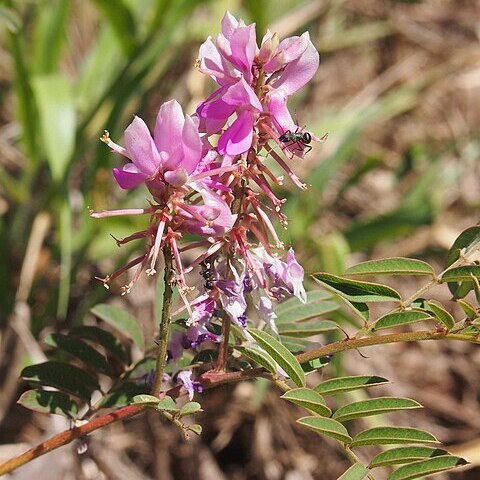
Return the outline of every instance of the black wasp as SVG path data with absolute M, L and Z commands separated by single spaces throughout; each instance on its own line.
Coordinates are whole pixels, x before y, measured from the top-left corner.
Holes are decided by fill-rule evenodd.
M 214 287 L 214 273 L 212 267 L 212 260 L 208 259 L 204 259 L 200 264 L 201 268 L 200 273 L 204 281 L 204 286 L 206 290 L 212 290 Z
M 308 153 L 312 148 L 310 144 L 312 140 L 311 134 L 308 132 L 301 132 L 298 127 L 294 133 L 288 130 L 282 134 L 279 138 L 280 141 L 286 144 L 286 146 L 296 145 L 302 151 L 305 147 L 305 153 Z

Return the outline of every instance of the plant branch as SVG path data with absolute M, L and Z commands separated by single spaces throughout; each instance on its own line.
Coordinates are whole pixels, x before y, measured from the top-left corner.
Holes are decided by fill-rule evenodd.
M 173 278 L 172 253 L 170 246 L 166 245 L 164 248 L 164 261 L 165 265 L 164 270 L 164 278 L 165 288 L 163 296 L 163 307 L 161 321 L 159 331 L 159 346 L 157 354 L 155 374 L 154 384 L 152 390 L 152 395 L 158 397 L 160 394 L 164 371 L 167 359 L 167 354 L 168 336 L 171 317 L 171 308 L 173 292 L 172 282 Z
M 37 446 L 18 456 L 11 459 L 0 465 L 0 476 L 10 472 L 32 460 L 109 424 L 132 417 L 144 411 L 146 407 L 130 405 L 119 409 L 106 415 L 96 418 L 81 426 L 60 433 L 43 442 Z M 297 360 L 302 363 L 343 351 L 381 344 L 447 339 L 480 344 L 480 340 L 469 335 L 453 334 L 446 334 L 441 332 L 420 331 L 414 332 L 400 333 L 355 339 L 348 339 L 332 343 L 321 348 L 298 355 Z M 199 380 L 205 390 L 224 384 L 262 377 L 273 381 L 283 389 L 286 388 L 274 380 L 273 376 L 262 368 L 251 369 L 253 370 L 228 372 L 208 371 L 201 376 Z M 176 386 L 165 393 L 173 398 L 177 398 L 187 393 L 184 387 Z

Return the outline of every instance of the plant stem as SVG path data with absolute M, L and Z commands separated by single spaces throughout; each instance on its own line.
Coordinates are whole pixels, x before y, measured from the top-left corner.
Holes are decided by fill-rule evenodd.
M 414 293 L 407 299 L 406 300 L 401 302 L 402 307 L 406 307 L 408 306 L 412 303 L 421 295 L 427 291 L 435 286 L 439 285 L 440 282 L 436 279 L 432 279 L 429 283 L 426 284 Z
M 71 442 L 76 439 L 112 423 L 132 417 L 144 411 L 146 407 L 131 405 L 119 409 L 106 415 L 96 418 L 81 426 L 60 433 L 43 442 L 37 446 L 18 456 L 11 459 L 0 465 L 0 476 L 10 472 L 34 459 Z M 480 344 L 480 340 L 469 335 L 453 334 L 448 334 L 426 331 L 420 331 L 354 339 L 350 339 L 335 342 L 324 347 L 301 354 L 296 357 L 301 363 L 342 351 L 381 344 L 427 340 L 438 340 L 447 339 Z M 274 381 L 280 388 L 285 389 L 285 385 L 273 379 L 273 376 L 262 368 L 250 369 L 252 370 L 228 372 L 223 373 L 212 370 L 203 374 L 199 379 L 205 391 L 211 389 L 222 384 L 237 382 L 243 380 L 261 377 Z M 173 398 L 177 398 L 187 393 L 183 387 L 177 386 L 165 393 Z
M 166 245 L 163 250 L 165 267 L 164 268 L 164 278 L 165 288 L 163 296 L 163 307 L 161 321 L 159 331 L 159 345 L 156 362 L 156 367 L 154 383 L 152 390 L 152 395 L 158 397 L 160 394 L 165 366 L 166 365 L 167 355 L 168 336 L 171 317 L 171 308 L 173 292 L 172 282 L 173 278 L 172 253 L 170 246 Z
M 411 342 L 427 340 L 440 340 L 444 339 L 462 341 L 473 343 L 480 344 L 480 339 L 467 335 L 430 331 L 418 331 L 414 332 L 396 333 L 392 334 L 360 338 L 351 338 L 332 343 L 320 348 L 303 353 L 296 356 L 297 360 L 301 363 L 307 362 L 343 351 L 361 348 L 363 347 L 384 344 L 403 342 Z

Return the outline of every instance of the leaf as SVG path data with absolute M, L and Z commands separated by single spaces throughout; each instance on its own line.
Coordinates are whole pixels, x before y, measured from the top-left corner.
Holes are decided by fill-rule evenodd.
M 43 413 L 57 414 L 65 416 L 69 418 L 75 418 L 78 413 L 78 405 L 69 396 L 57 391 L 48 391 L 35 389 L 24 392 L 17 401 L 17 403 L 31 410 Z
M 423 407 L 417 402 L 408 398 L 390 397 L 381 397 L 352 403 L 344 406 L 340 408 L 333 414 L 333 418 L 341 422 L 344 422 L 356 418 L 382 414 L 400 410 L 414 409 Z
M 262 366 L 266 369 L 274 374 L 278 374 L 278 367 L 276 363 L 272 357 L 264 350 L 257 345 L 252 345 L 248 346 L 236 346 L 235 348 L 244 355 L 257 363 Z
M 135 318 L 126 311 L 120 308 L 105 304 L 98 304 L 91 309 L 91 311 L 94 315 L 112 326 L 134 341 L 136 345 L 143 349 L 144 345 L 144 340 L 142 331 Z
M 60 390 L 74 395 L 88 401 L 94 391 L 100 388 L 97 381 L 83 370 L 70 364 L 52 361 L 29 366 L 23 369 L 21 373 L 21 377 L 29 382 L 42 385 L 54 387 Z
M 257 342 L 264 349 L 298 386 L 305 386 L 305 375 L 298 361 L 287 348 L 270 335 L 267 333 L 251 327 L 248 331 Z
M 476 265 L 471 265 L 467 266 L 456 267 L 445 271 L 441 277 L 441 281 L 449 283 L 452 282 L 458 282 L 472 279 L 472 276 L 476 277 L 480 277 L 480 266 Z
M 189 426 L 188 425 L 188 430 L 191 431 L 197 435 L 201 435 L 202 431 L 202 426 L 198 424 L 194 424 Z
M 465 465 L 468 463 L 462 458 L 450 455 L 445 455 L 429 459 L 418 461 L 401 467 L 391 474 L 389 476 L 387 480 L 410 480 L 445 471 L 461 466 Z
M 322 416 L 330 417 L 332 411 L 326 406 L 325 401 L 321 395 L 310 388 L 299 388 L 290 390 L 281 396 L 281 398 L 298 405 Z
M 391 328 L 424 320 L 432 318 L 431 315 L 425 312 L 417 311 L 403 311 L 399 312 L 387 314 L 379 318 L 372 326 L 372 331 L 375 331 L 383 329 Z
M 161 411 L 174 412 L 176 412 L 178 409 L 176 405 L 174 400 L 169 396 L 165 396 L 165 397 L 161 399 L 156 408 Z
M 449 330 L 455 326 L 455 321 L 453 317 L 449 312 L 444 309 L 442 305 L 434 301 L 430 301 L 429 306 L 430 310 L 434 313 L 435 317 Z
M 339 329 L 338 324 L 332 321 L 325 320 L 323 321 L 313 322 L 295 323 L 291 323 L 277 324 L 279 334 L 281 335 L 293 337 L 307 337 L 333 331 Z
M 40 117 L 40 129 L 47 158 L 53 179 L 57 182 L 62 182 L 74 150 L 75 142 L 75 130 L 76 124 L 73 92 L 68 77 L 59 74 L 35 76 L 32 80 L 32 86 Z
M 280 340 L 283 346 L 285 346 L 290 352 L 295 353 L 299 353 L 304 352 L 310 348 L 314 343 L 308 340 L 296 337 L 280 336 Z
M 331 362 L 332 358 L 331 354 L 330 356 L 326 356 L 324 357 L 318 358 L 305 362 L 301 363 L 302 369 L 303 369 L 305 373 L 310 373 L 325 367 L 326 366 Z
M 374 376 L 346 376 L 344 377 L 339 377 L 327 380 L 318 385 L 314 390 L 323 395 L 333 395 L 363 388 L 375 386 L 387 383 L 390 381 L 382 377 Z
M 410 446 L 408 447 L 400 447 L 381 452 L 374 457 L 370 463 L 371 468 L 387 465 L 390 465 L 406 463 L 410 463 L 414 461 L 430 457 L 434 457 L 448 454 L 448 452 L 444 450 L 431 447 Z
M 353 465 L 336 480 L 363 480 L 369 471 L 362 463 L 357 463 Z
M 133 405 L 142 405 L 157 406 L 160 401 L 160 399 L 152 395 L 146 394 L 140 394 L 134 396 L 131 403 Z
M 186 416 L 194 414 L 203 411 L 200 404 L 197 402 L 187 402 L 180 410 L 180 416 Z
M 336 310 L 338 309 L 338 303 L 331 301 L 325 301 L 320 303 L 314 303 L 300 304 L 295 308 L 289 309 L 279 314 L 275 321 L 275 322 L 279 327 L 285 323 L 302 322 Z
M 145 385 L 139 385 L 135 383 L 129 382 L 125 382 L 115 388 L 111 391 L 101 400 L 100 405 L 101 408 L 118 408 L 126 406 L 131 404 L 136 395 L 141 395 L 146 394 L 150 389 Z
M 76 338 L 61 334 L 57 334 L 53 333 L 45 338 L 45 343 L 51 346 L 64 351 L 72 355 L 98 371 L 107 375 L 111 374 L 110 366 L 105 357 L 92 347 L 86 343 Z
M 479 248 L 480 240 L 480 226 L 474 226 L 465 230 L 459 235 L 450 249 L 447 258 L 446 265 L 447 267 L 451 265 L 460 258 L 460 253 L 464 257 L 468 258 L 473 252 Z
M 340 423 L 330 418 L 314 416 L 310 416 L 308 417 L 304 417 L 297 420 L 297 424 L 298 423 L 304 426 L 312 429 L 321 434 L 334 438 L 343 442 L 349 444 L 352 440 L 345 427 Z
M 459 300 L 457 299 L 456 301 L 470 320 L 475 320 L 478 316 L 478 314 L 475 308 L 469 303 L 465 301 Z
M 425 431 L 413 428 L 405 427 L 376 427 L 361 432 L 354 437 L 352 444 L 352 446 L 375 445 L 399 444 L 410 443 L 425 443 L 438 442 L 438 440 L 431 434 Z
M 401 298 L 398 292 L 387 286 L 379 284 L 360 281 L 348 279 L 325 273 L 318 273 L 313 275 L 314 279 L 329 290 L 338 294 L 350 301 L 356 303 L 397 301 Z
M 307 293 L 307 300 L 306 305 L 302 302 L 296 297 L 292 297 L 285 301 L 277 305 L 275 309 L 275 313 L 279 316 L 288 312 L 295 311 L 302 306 L 309 305 L 317 303 L 321 303 L 326 300 L 331 299 L 331 295 L 323 290 L 312 290 Z
M 122 49 L 126 55 L 132 54 L 135 47 L 135 29 L 136 25 L 133 17 L 129 9 L 123 0 L 116 0 L 113 7 L 110 0 L 92 0 L 100 11 L 101 11 L 106 19 L 111 25 L 114 31 L 118 41 L 122 47 Z
M 360 263 L 347 269 L 345 273 L 347 275 L 427 275 L 436 276 L 431 266 L 427 263 L 419 260 L 407 258 L 396 257 L 394 258 L 387 258 L 379 260 L 373 260 Z
M 81 326 L 75 328 L 71 331 L 71 335 L 92 340 L 106 349 L 111 354 L 117 358 L 121 363 L 127 364 L 129 361 L 127 353 L 120 341 L 111 333 L 103 329 L 96 326 Z

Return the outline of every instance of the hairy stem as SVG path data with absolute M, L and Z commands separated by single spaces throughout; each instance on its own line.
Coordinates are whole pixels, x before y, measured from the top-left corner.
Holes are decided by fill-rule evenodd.
M 172 282 L 173 278 L 172 253 L 170 246 L 166 245 L 164 248 L 164 261 L 165 265 L 164 270 L 164 278 L 165 288 L 163 296 L 163 307 L 161 321 L 159 331 L 159 345 L 156 362 L 156 366 L 154 384 L 152 390 L 152 395 L 156 396 L 160 395 L 161 388 L 164 371 L 167 359 L 167 354 L 168 336 L 171 317 L 171 308 L 173 292 Z

